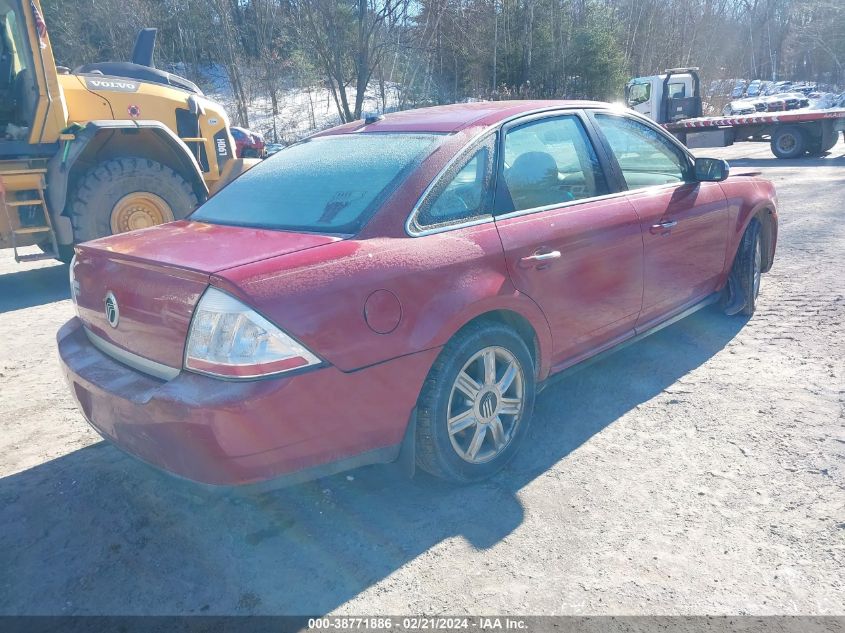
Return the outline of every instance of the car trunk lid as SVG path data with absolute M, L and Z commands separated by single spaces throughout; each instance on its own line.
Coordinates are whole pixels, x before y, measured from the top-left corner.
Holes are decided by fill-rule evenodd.
M 196 222 L 183 221 L 93 241 L 78 246 L 74 272 L 78 289 L 76 293 L 77 313 L 90 333 L 126 351 L 173 368 L 181 368 L 185 343 L 194 309 L 214 273 L 233 267 L 338 241 L 340 237 L 207 224 Z

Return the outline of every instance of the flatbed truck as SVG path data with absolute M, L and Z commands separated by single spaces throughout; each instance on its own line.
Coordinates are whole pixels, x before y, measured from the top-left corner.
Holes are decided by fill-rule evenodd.
M 702 102 L 697 68 L 666 69 L 665 74 L 632 79 L 626 87 L 626 101 L 628 106 L 661 124 L 682 142 L 690 147 L 718 147 L 746 141 L 769 142 L 773 154 L 778 158 L 791 159 L 824 154 L 836 144 L 840 133 L 845 134 L 845 109 L 804 109 L 773 112 L 763 112 L 739 116 L 702 116 Z

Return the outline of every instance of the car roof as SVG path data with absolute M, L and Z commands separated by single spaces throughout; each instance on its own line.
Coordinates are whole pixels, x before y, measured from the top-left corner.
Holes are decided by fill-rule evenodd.
M 400 132 L 454 133 L 472 127 L 486 127 L 495 125 L 513 116 L 552 109 L 606 107 L 610 104 L 593 101 L 557 100 L 521 100 L 519 101 L 487 101 L 446 105 L 415 109 L 386 114 L 381 118 L 368 124 L 361 120 L 355 121 L 320 133 L 316 136 L 356 133 Z

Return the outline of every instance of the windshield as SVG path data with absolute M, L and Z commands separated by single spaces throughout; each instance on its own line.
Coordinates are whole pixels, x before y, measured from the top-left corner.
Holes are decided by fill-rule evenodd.
M 354 134 L 320 137 L 286 148 L 248 171 L 235 182 L 211 198 L 192 215 L 191 219 L 205 222 L 295 231 L 355 234 L 384 200 L 419 162 L 429 154 L 440 135 L 432 134 L 398 134 Z

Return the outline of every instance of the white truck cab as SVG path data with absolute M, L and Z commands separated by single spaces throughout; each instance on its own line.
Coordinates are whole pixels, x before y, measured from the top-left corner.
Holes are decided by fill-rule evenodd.
M 702 107 L 698 67 L 667 69 L 664 74 L 635 78 L 629 81 L 625 89 L 626 102 L 629 107 L 659 123 L 670 123 L 681 119 L 699 117 L 702 113 Z

